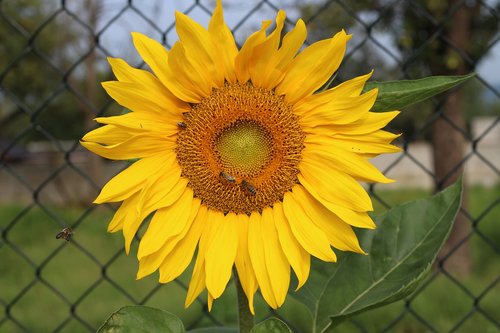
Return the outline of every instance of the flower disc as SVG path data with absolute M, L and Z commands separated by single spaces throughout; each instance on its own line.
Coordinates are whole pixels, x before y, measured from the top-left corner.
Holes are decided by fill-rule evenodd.
M 226 172 L 230 175 L 239 175 L 244 178 L 252 177 L 264 168 L 272 159 L 273 146 L 272 135 L 263 125 L 257 122 L 246 120 L 239 120 L 223 129 L 216 139 L 213 149 L 217 154 L 220 162 Z
M 298 117 L 292 113 L 292 109 L 284 100 L 283 96 L 276 96 L 273 91 L 244 84 L 227 84 L 219 89 L 215 89 L 211 95 L 192 107 L 191 111 L 185 114 L 185 127 L 180 131 L 177 141 L 177 157 L 182 170 L 182 175 L 187 178 L 195 196 L 201 199 L 204 204 L 213 209 L 224 212 L 245 213 L 249 214 L 254 211 L 260 211 L 283 199 L 284 193 L 290 190 L 297 182 L 298 167 L 305 137 L 298 123 Z

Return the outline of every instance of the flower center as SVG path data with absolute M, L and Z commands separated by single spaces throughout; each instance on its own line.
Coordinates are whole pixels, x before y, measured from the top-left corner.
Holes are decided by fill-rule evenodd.
M 232 175 L 239 175 L 243 177 L 251 177 L 256 174 L 266 166 L 272 157 L 272 137 L 265 127 L 256 122 L 250 121 L 240 120 L 221 131 L 215 142 L 214 151 L 218 153 L 221 164 L 225 171 Z
M 185 114 L 185 119 L 179 128 L 176 152 L 178 161 L 182 169 L 182 176 L 187 178 L 195 196 L 201 199 L 203 204 L 214 210 L 249 214 L 254 211 L 259 211 L 283 199 L 284 194 L 297 183 L 298 165 L 300 161 L 305 136 L 298 123 L 298 116 L 293 114 L 291 106 L 285 103 L 283 96 L 278 96 L 272 91 L 247 84 L 227 84 L 221 88 L 213 90 L 211 95 L 192 107 L 191 111 Z

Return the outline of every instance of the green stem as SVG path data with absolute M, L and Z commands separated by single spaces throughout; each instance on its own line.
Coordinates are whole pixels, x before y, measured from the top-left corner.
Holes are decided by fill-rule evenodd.
M 248 299 L 242 288 L 236 269 L 233 269 L 234 279 L 237 290 L 238 305 L 239 319 L 239 323 L 240 333 L 249 333 L 254 325 L 254 318 L 250 311 L 248 304 Z

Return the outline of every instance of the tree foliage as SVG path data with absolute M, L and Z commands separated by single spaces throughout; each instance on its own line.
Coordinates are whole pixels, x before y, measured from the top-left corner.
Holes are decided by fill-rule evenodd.
M 500 0 L 487 3 L 476 1 L 456 1 L 456 8 L 449 9 L 449 0 L 430 1 L 426 0 L 408 1 L 396 1 L 382 0 L 372 1 L 364 0 L 356 1 L 348 0 L 341 3 L 333 1 L 324 1 L 319 3 L 299 5 L 299 10 L 306 20 L 310 20 L 309 28 L 311 40 L 325 38 L 342 28 L 355 35 L 351 48 L 353 53 L 340 70 L 339 75 L 343 80 L 375 69 L 374 79 L 381 81 L 398 79 L 402 68 L 407 78 L 417 78 L 433 75 L 457 75 L 473 71 L 475 66 L 488 51 L 498 31 L 500 25 L 496 13 L 500 12 Z M 413 137 L 416 126 L 429 116 L 435 106 L 432 100 L 410 108 L 395 119 L 391 125 L 406 136 Z M 468 28 L 469 37 L 466 49 L 461 49 L 446 38 L 446 31 L 454 24 L 462 24 L 453 21 L 451 17 L 459 6 L 465 6 L 471 13 L 471 22 Z M 473 115 L 493 115 L 496 109 L 494 105 L 481 99 L 475 98 L 475 106 L 471 109 L 464 104 L 468 118 Z M 472 80 L 464 88 L 466 96 L 477 96 L 485 93 L 485 87 Z M 458 66 L 465 63 L 464 73 L 457 72 Z M 378 40 L 380 45 L 373 44 Z
M 22 137 L 22 141 L 56 139 L 76 139 L 83 133 L 84 119 L 81 89 L 85 83 L 85 75 L 80 64 L 91 49 L 86 36 L 91 34 L 86 27 L 79 23 L 65 11 L 61 11 L 56 2 L 37 0 L 20 0 L 18 1 L 1 1 L 0 7 L 0 79 L 0 139 L 11 139 Z

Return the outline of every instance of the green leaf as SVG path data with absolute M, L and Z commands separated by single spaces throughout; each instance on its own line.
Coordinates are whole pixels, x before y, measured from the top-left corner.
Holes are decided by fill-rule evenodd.
M 462 76 L 433 76 L 416 80 L 409 80 L 378 82 L 368 82 L 364 88 L 364 92 L 377 87 L 379 90 L 377 99 L 371 111 L 389 111 L 398 110 L 418 102 L 422 101 L 452 88 L 468 80 L 477 74 L 473 73 Z
M 158 309 L 145 306 L 126 306 L 111 315 L 101 327 L 99 328 L 98 333 L 168 333 L 185 333 L 183 325 L 180 319 L 174 315 L 165 311 Z
M 374 230 L 363 230 L 359 236 L 362 247 L 370 254 L 366 256 L 352 253 L 344 254 L 337 265 L 322 264 L 321 266 L 315 263 L 310 279 L 304 288 L 294 296 L 308 307 L 313 314 L 313 332 L 328 332 L 345 319 L 356 314 L 399 300 L 409 295 L 425 277 L 450 231 L 454 220 L 460 206 L 462 186 L 460 180 L 457 183 L 430 198 L 414 201 L 392 209 L 385 214 L 375 218 L 378 227 Z
M 253 327 L 250 333 L 292 333 L 291 329 L 282 321 L 276 318 L 269 318 Z
M 188 333 L 237 333 L 240 331 L 236 328 L 222 327 L 208 327 L 206 328 L 201 328 L 190 330 L 189 329 Z

